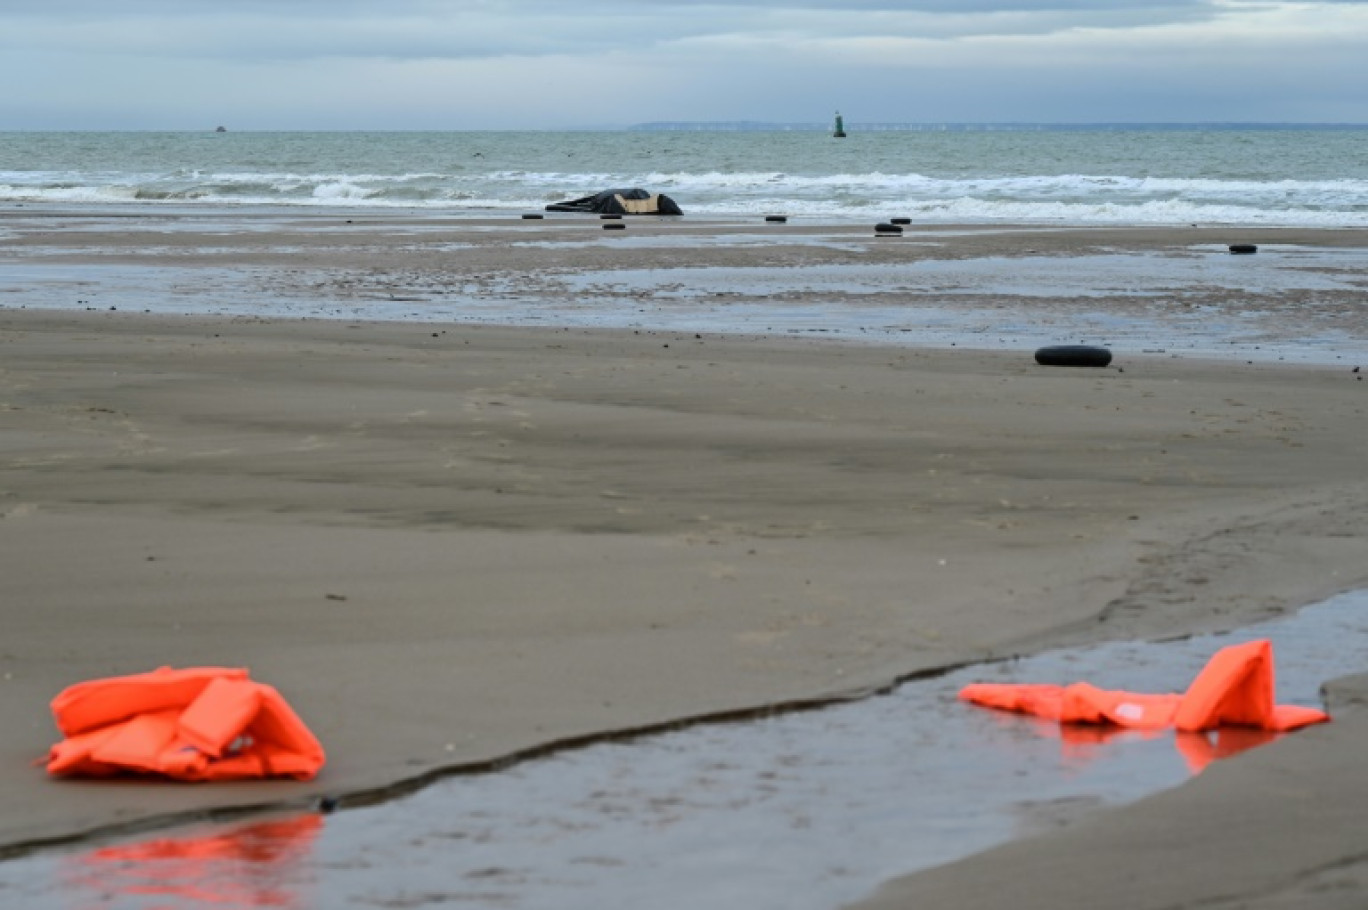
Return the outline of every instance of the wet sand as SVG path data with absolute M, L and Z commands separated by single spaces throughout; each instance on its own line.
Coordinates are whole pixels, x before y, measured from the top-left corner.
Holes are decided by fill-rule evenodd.
M 679 331 L 169 315 L 95 306 L 23 310 L 23 288 L 7 287 L 0 315 L 0 609 L 5 631 L 0 650 L 0 844 L 19 844 L 222 806 L 307 803 L 321 794 L 378 794 L 405 781 L 565 740 L 800 699 L 857 693 L 920 670 L 1067 643 L 1228 629 L 1367 583 L 1368 482 L 1362 473 L 1366 386 L 1349 366 L 1188 359 L 1124 349 L 1108 370 L 1048 370 L 1023 351 L 953 350 Z M 263 287 L 334 300 L 360 274 L 375 288 L 470 280 L 494 288 L 530 262 L 549 270 L 830 262 L 853 253 L 818 244 L 748 247 L 721 242 L 655 252 L 588 245 L 534 260 L 500 240 L 508 227 L 442 225 L 293 232 L 279 223 L 218 237 L 168 229 L 154 250 L 140 225 L 121 231 L 28 223 L 8 238 L 3 258 L 254 270 Z M 56 738 L 45 705 L 65 684 L 97 676 L 206 663 L 247 666 L 283 692 L 329 748 L 330 762 L 317 782 L 206 786 L 48 781 L 30 763 Z M 1121 874 L 1148 855 L 1130 842 L 1162 828 L 1164 849 L 1214 850 L 1208 828 L 1184 822 L 1195 811 L 1252 840 L 1221 867 L 1279 873 L 1270 857 L 1292 839 L 1284 884 L 1365 851 L 1350 810 L 1364 789 L 1353 767 L 1368 728 L 1349 705 L 1368 690 L 1362 679 L 1339 690 L 1337 722 L 1220 765 L 1178 790 L 1005 848 L 1019 873 L 1002 895 L 1061 887 L 1050 844 L 1064 838 L 1076 863 Z M 972 906 L 987 856 L 892 885 L 882 906 L 910 906 L 922 887 L 945 905 Z M 1335 307 L 1337 330 L 1368 339 L 1351 297 L 1290 290 L 1263 307 Z M 1107 241 L 1177 250 L 1229 233 L 1114 231 Z M 965 258 L 1021 251 L 1012 234 L 974 231 L 943 242 Z M 1079 232 L 1030 231 L 1030 246 L 1064 257 L 1085 247 Z M 1358 235 L 1282 232 L 1259 241 L 1356 247 Z M 861 256 L 894 269 L 912 247 L 873 243 Z M 1094 906 L 1097 898 L 1043 891 L 1040 906 Z
M 0 210 L 0 306 L 259 316 L 758 334 L 896 344 L 1019 351 L 1062 341 L 1104 342 L 1126 351 L 1334 365 L 1360 357 L 1364 332 L 1361 300 L 1368 256 L 1361 232 L 1306 229 L 911 226 L 899 237 L 876 236 L 868 223 L 761 224 L 751 220 L 633 220 L 620 232 L 605 232 L 598 218 L 552 215 L 542 221 L 353 213 L 357 215 L 145 209 L 120 215 Z M 1258 255 L 1229 255 L 1230 243 L 1257 243 Z
M 1368 841 L 1361 824 L 1368 807 L 1368 788 L 1363 779 L 1361 757 L 1368 730 L 1368 674 L 1337 681 L 1328 693 L 1335 721 L 1219 763 L 1182 786 L 1123 807 L 1071 821 L 1062 830 L 1024 839 L 890 884 L 851 910 L 890 910 L 941 906 L 980 910 L 1046 910 L 1103 906 L 1131 910 L 1201 907 L 1222 910 L 1353 910 L 1363 907 L 1368 890 Z

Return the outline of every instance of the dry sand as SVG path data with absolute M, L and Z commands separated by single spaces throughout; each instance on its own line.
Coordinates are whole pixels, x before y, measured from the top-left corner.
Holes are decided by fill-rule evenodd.
M 1367 584 L 1368 489 L 1363 454 L 1368 388 L 1349 368 L 1212 362 L 1124 352 L 1109 370 L 1041 369 L 1023 352 L 912 349 L 705 334 L 200 317 L 28 309 L 11 293 L 0 311 L 0 726 L 0 846 L 22 844 L 223 806 L 309 802 L 323 794 L 374 794 L 453 766 L 478 764 L 559 741 L 763 705 L 864 691 L 918 670 L 1067 643 L 1230 628 Z M 1183 788 L 890 886 L 869 906 L 1038 907 L 1361 906 L 1365 783 L 1355 764 L 1368 742 L 1361 678 L 1336 690 L 1336 722 L 1219 765 Z M 50 781 L 32 764 L 55 738 L 46 703 L 64 686 L 85 678 L 196 664 L 243 665 L 281 690 L 329 748 L 329 764 L 317 782 L 206 786 Z M 1245 902 L 1228 882 L 1253 875 L 1265 902 Z M 486 271 L 514 267 L 494 242 L 477 262 Z M 393 252 L 396 271 L 453 266 Z M 1135 242 L 1191 243 L 1187 233 L 1135 232 Z M 364 255 L 371 269 L 386 269 L 378 231 Z M 310 269 L 348 254 L 320 243 Z M 254 266 L 280 266 L 256 248 L 235 255 Z M 745 261 L 725 245 L 687 255 Z M 592 249 L 574 267 L 613 267 Z M 104 243 L 136 245 L 110 231 Z

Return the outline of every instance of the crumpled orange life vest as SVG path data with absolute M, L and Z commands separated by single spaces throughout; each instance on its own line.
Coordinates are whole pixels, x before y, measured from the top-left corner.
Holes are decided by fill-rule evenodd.
M 311 780 L 325 763 L 325 750 L 275 688 L 250 680 L 246 669 L 207 667 L 176 670 L 164 667 L 148 673 L 86 681 L 66 688 L 50 703 L 58 728 L 66 738 L 50 748 L 46 763 L 48 773 L 54 776 L 108 777 L 120 774 L 152 775 L 190 781 L 203 781 L 282 777 Z
M 1144 694 L 1101 689 L 1082 681 L 1068 686 L 1029 684 L 971 684 L 960 691 L 960 698 L 983 706 L 1029 714 L 1065 723 L 1108 724 L 1140 729 L 1173 728 L 1182 732 L 1200 732 L 1230 725 L 1280 732 L 1330 720 L 1329 714 L 1317 709 L 1293 706 L 1279 706 L 1274 703 L 1274 665 L 1271 641 L 1259 640 L 1218 650 L 1184 694 Z

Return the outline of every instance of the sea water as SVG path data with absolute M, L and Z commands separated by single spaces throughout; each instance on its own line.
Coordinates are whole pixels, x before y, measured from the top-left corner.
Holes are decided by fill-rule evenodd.
M 0 133 L 0 206 L 43 203 L 98 207 L 119 204 L 408 208 L 453 214 L 483 214 L 532 209 L 611 188 L 637 186 L 672 196 L 687 214 L 727 216 L 775 213 L 831 219 L 866 219 L 892 211 L 924 223 L 1213 224 L 1368 227 L 1368 129 L 1021 129 L 852 131 L 844 140 L 816 131 L 392 132 Z

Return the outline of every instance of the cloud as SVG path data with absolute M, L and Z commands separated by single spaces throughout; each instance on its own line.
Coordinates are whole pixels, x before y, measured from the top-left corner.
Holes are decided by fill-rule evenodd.
M 342 0 L 240 0 L 232 4 L 202 0 L 140 0 L 116 4 L 86 0 L 9 0 L 0 21 L 12 20 L 6 31 L 15 44 L 94 53 L 175 57 L 258 59 L 349 57 L 458 59 L 600 53 L 607 50 L 665 46 L 682 41 L 725 41 L 748 35 L 773 41 L 877 35 L 948 37 L 977 34 L 1038 34 L 1078 27 L 1123 28 L 1212 16 L 1212 5 L 1202 0 L 1151 2 L 1064 0 L 923 0 L 919 2 L 803 2 L 799 0 L 720 3 L 683 0 L 586 0 L 572 5 L 559 0 L 437 2 L 433 0 L 394 0 L 383 5 Z
M 1361 48 L 1368 44 L 1368 3 L 1345 0 L 1294 3 L 1271 0 L 753 0 L 725 3 L 690 0 L 422 0 L 121 0 L 5 0 L 0 10 L 0 79 L 26 89 L 0 98 L 0 125 L 171 127 L 213 114 L 244 128 L 489 128 L 623 123 L 644 119 L 820 120 L 838 106 L 853 120 L 1363 119 L 1363 109 L 1346 87 L 1364 84 Z

